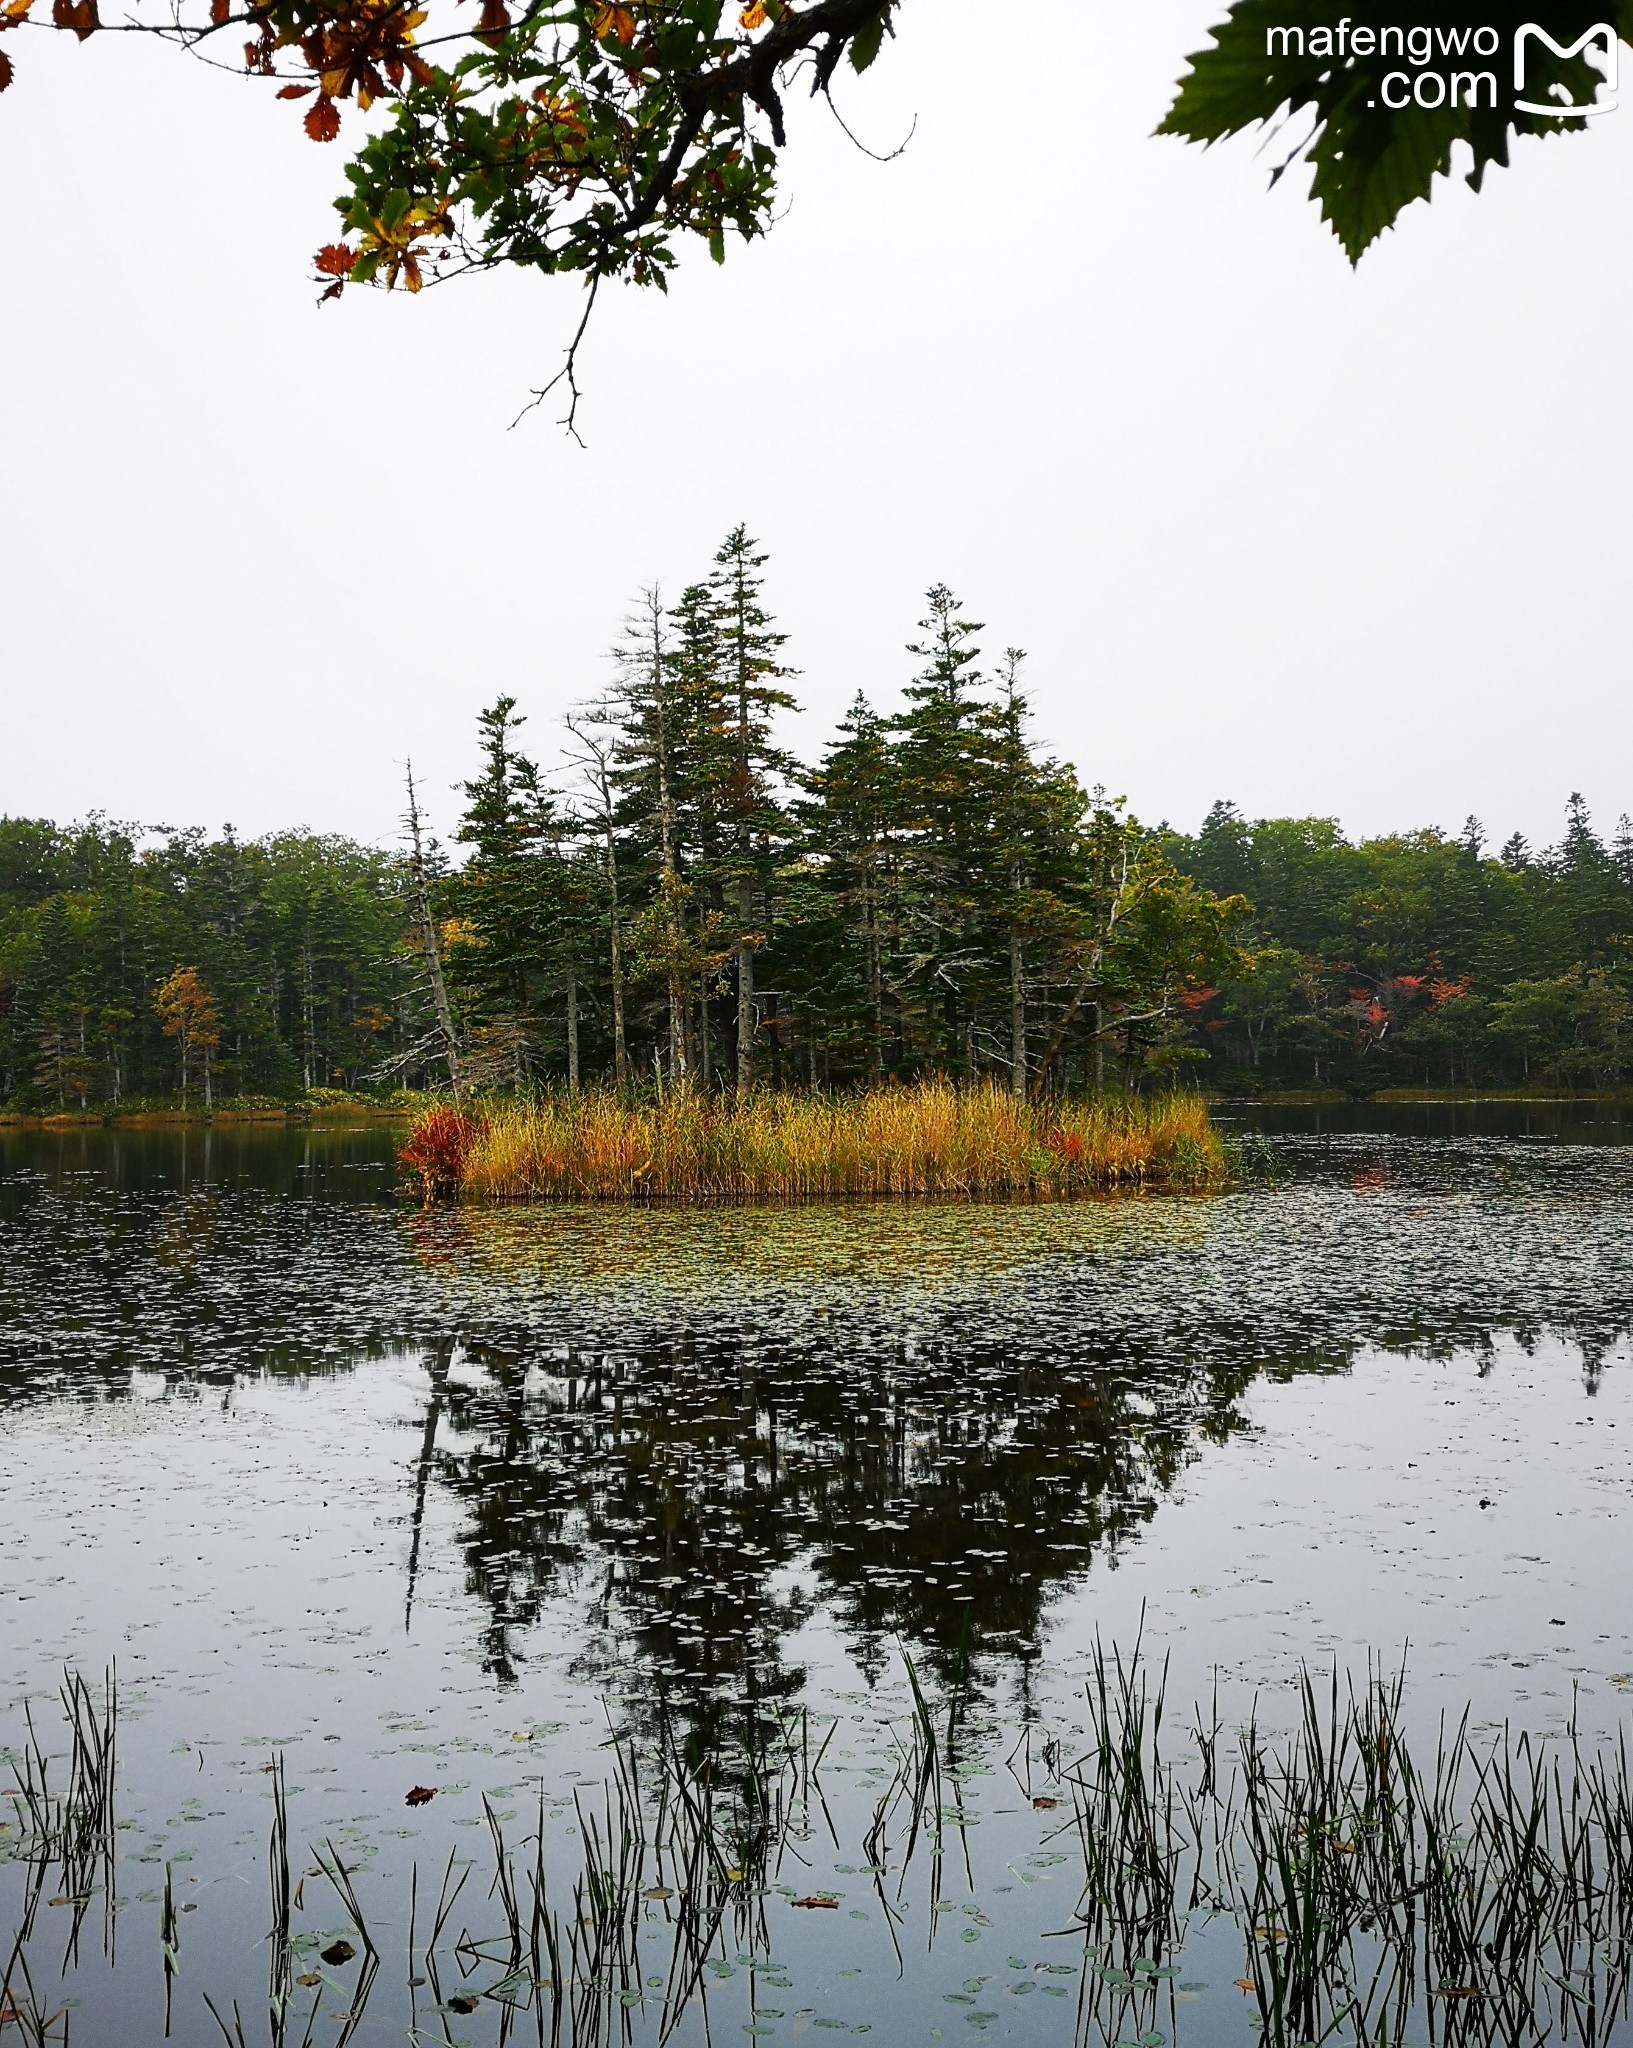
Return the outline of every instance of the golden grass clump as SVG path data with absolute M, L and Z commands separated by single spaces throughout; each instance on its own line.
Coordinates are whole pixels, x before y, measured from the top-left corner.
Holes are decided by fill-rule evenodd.
M 604 1091 L 492 1103 L 472 1118 L 458 1173 L 461 1192 L 497 1200 L 803 1200 L 862 1196 L 1056 1199 L 1111 1188 L 1197 1189 L 1219 1184 L 1226 1176 L 1226 1150 L 1200 1098 L 1183 1094 L 1027 1104 L 992 1085 L 964 1086 L 933 1079 L 861 1093 L 824 1096 L 761 1091 L 739 1101 L 674 1090 L 662 1101 L 631 1102 Z M 415 1132 L 402 1155 L 417 1167 Z

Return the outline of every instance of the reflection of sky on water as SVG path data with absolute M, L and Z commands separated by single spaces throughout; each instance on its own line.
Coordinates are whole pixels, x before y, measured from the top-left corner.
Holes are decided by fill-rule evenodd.
M 136 1714 L 125 1754 L 145 1856 L 173 1855 L 194 1835 L 247 1881 L 260 1868 L 263 1816 L 242 1803 L 272 1742 L 288 1745 L 302 1820 L 379 1869 L 465 1819 L 477 1793 L 600 1778 L 608 1716 L 647 1715 L 661 1695 L 708 1726 L 747 1696 L 782 1696 L 880 1720 L 905 1711 L 901 1648 L 946 1685 L 966 1670 L 988 1726 L 1030 1715 L 1070 1739 L 1094 1634 L 1170 1654 L 1181 1705 L 1221 1678 L 1230 1712 L 1261 1688 L 1272 1721 L 1299 1660 L 1409 1659 L 1414 1715 L 1473 1699 L 1477 1716 L 1559 1728 L 1577 1691 L 1585 1736 L 1615 1725 L 1633 1665 L 1626 1472 L 1633 1278 L 1623 1254 L 1633 1155 L 1476 1141 L 1431 1149 L 1374 1135 L 1291 1150 L 1289 1179 L 1218 1200 L 1025 1209 L 410 1213 L 355 1195 L 389 1182 L 383 1140 L 361 1133 L 327 1161 L 235 1150 L 232 1171 L 188 1183 L 158 1142 L 117 1176 L 18 1173 L 13 1140 L 0 1262 L 6 1461 L 0 1644 L 17 1691 L 116 1656 Z M 442 1790 L 434 1821 L 401 1813 L 399 1780 Z M 877 1768 L 864 1747 L 831 1766 L 863 1798 Z

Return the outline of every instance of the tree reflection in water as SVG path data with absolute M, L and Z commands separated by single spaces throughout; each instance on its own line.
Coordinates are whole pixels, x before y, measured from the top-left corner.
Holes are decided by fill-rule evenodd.
M 692 1335 L 673 1344 L 612 1353 L 567 1347 L 545 1355 L 488 1343 L 433 1352 L 424 1450 L 414 1482 L 421 1502 L 430 1471 L 464 1506 L 468 1585 L 488 1606 L 487 1666 L 507 1683 L 547 1603 L 571 1589 L 588 1593 L 584 1668 L 696 1703 L 797 1694 L 805 1674 L 789 1661 L 789 1641 L 818 1607 L 830 1609 L 863 1668 L 880 1668 L 897 1640 L 946 1679 L 979 1674 L 990 1656 L 1031 1657 L 1048 1600 L 1097 1554 L 1112 1560 L 1205 1442 L 1221 1442 L 1243 1426 L 1240 1398 L 1256 1369 L 1240 1365 L 1133 1376 L 1092 1358 L 1044 1367 L 991 1347 L 897 1348 L 887 1360 L 784 1361 Z

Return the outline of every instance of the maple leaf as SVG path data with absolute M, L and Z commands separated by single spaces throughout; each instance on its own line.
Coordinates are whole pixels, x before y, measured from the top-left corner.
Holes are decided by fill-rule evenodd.
M 314 260 L 317 271 L 323 275 L 342 278 L 349 277 L 357 252 L 345 244 L 327 244 L 317 252 Z
M 324 142 L 332 141 L 338 135 L 340 127 L 340 115 L 332 99 L 324 92 L 307 113 L 304 120 L 304 127 L 309 137 L 315 141 Z

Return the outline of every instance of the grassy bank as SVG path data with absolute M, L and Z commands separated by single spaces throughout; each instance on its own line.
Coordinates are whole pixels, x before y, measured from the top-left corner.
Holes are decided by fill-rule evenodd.
M 853 1096 L 757 1093 L 740 1104 L 681 1092 L 659 1102 L 629 1103 L 604 1092 L 497 1103 L 469 1116 L 445 1105 L 419 1116 L 401 1153 L 429 1196 L 458 1193 L 500 1200 L 799 1200 L 857 1196 L 1057 1199 L 1109 1188 L 1199 1189 L 1221 1184 L 1227 1176 L 1227 1152 L 1200 1099 L 1185 1095 L 1028 1105 L 997 1089 L 927 1081 Z
M 327 1088 L 311 1090 L 299 1097 L 221 1097 L 206 1111 L 196 1096 L 185 1108 L 178 1097 L 126 1098 L 118 1104 L 105 1102 L 84 1108 L 0 1110 L 0 1128 L 69 1130 L 79 1128 L 161 1128 L 173 1126 L 227 1126 L 236 1124 L 350 1120 L 399 1122 L 428 1108 L 434 1099 L 420 1091 L 395 1091 L 386 1095 L 365 1095 Z

